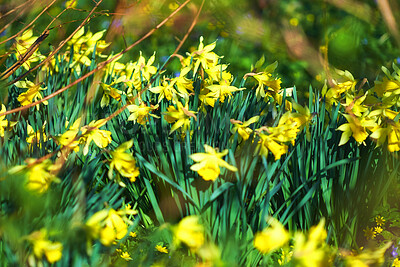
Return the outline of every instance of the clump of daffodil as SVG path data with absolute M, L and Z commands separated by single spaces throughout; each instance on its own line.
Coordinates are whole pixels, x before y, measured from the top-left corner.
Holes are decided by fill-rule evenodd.
M 32 158 L 28 158 L 25 162 L 29 165 L 24 165 L 16 166 L 9 170 L 11 174 L 19 172 L 25 172 L 26 176 L 26 188 L 31 191 L 36 192 L 40 194 L 45 193 L 50 187 L 51 183 L 59 183 L 60 179 L 54 173 L 59 170 L 60 167 L 52 163 L 51 160 L 47 159 L 41 162 L 37 162 L 37 160 Z
M 9 121 L 5 119 L 5 114 L 4 116 L 0 116 L 0 136 L 3 137 L 4 137 L 4 131 L 6 127 L 13 127 L 18 122 L 15 122 Z M 2 113 L 6 112 L 6 108 L 4 104 L 2 104 L 2 109 L 1 107 L 0 113 Z
M 42 129 L 35 132 L 32 126 L 28 124 L 27 125 L 27 135 L 28 135 L 26 139 L 27 143 L 31 145 L 29 146 L 32 147 L 35 142 L 37 146 L 37 147 L 41 148 L 41 144 L 47 141 L 47 137 L 45 131 L 46 120 L 43 124 Z
M 127 178 L 132 182 L 134 182 L 139 174 L 139 169 L 136 165 L 136 161 L 131 153 L 126 153 L 125 151 L 130 149 L 133 144 L 133 139 L 122 144 L 113 151 L 110 151 L 111 158 L 110 162 L 110 166 L 108 176 L 111 179 L 113 179 L 113 171 L 115 167 L 115 169 L 119 175 L 117 176 L 116 180 L 121 186 L 125 187 L 125 184 L 121 180 L 119 176 L 120 175 Z
M 117 239 L 122 239 L 128 232 L 128 225 L 132 225 L 132 221 L 128 219 L 127 215 L 136 215 L 137 211 L 131 209 L 130 205 L 126 205 L 126 207 L 117 211 L 113 209 L 106 210 L 102 210 L 92 215 L 87 221 L 85 226 L 90 239 L 99 239 L 102 244 L 106 246 L 110 246 Z
M 164 117 L 167 121 L 169 123 L 174 123 L 171 129 L 169 134 L 170 134 L 180 128 L 181 128 L 182 133 L 185 134 L 188 129 L 189 131 L 190 127 L 190 119 L 193 118 L 197 121 L 197 117 L 193 114 L 197 112 L 191 111 L 189 110 L 187 101 L 185 107 L 181 102 L 177 101 L 177 107 L 173 106 L 172 105 L 167 108 L 167 112 L 164 113 Z
M 47 87 L 41 88 L 42 83 L 36 84 L 30 81 L 26 80 L 24 81 L 19 81 L 15 83 L 15 86 L 21 88 L 25 88 L 29 89 L 27 91 L 20 94 L 17 99 L 21 104 L 23 106 L 30 104 L 34 101 L 38 101 L 38 99 L 42 99 L 43 97 L 40 92 L 47 89 Z M 49 103 L 46 101 L 42 103 L 46 105 Z M 37 109 L 39 109 L 39 105 L 36 105 Z
M 79 141 L 86 144 L 85 145 L 83 151 L 83 155 L 87 155 L 89 148 L 90 142 L 94 141 L 96 145 L 100 148 L 104 148 L 109 144 L 110 144 L 112 140 L 111 137 L 111 132 L 106 130 L 100 130 L 99 128 L 103 126 L 106 122 L 106 120 L 102 119 L 101 120 L 95 121 L 90 122 L 89 125 L 84 126 L 81 128 L 82 136 Z
M 40 231 L 36 231 L 30 234 L 27 239 L 33 246 L 33 254 L 38 260 L 42 260 L 43 256 L 45 256 L 47 261 L 52 264 L 58 261 L 62 258 L 62 253 L 63 247 L 62 243 L 58 242 L 53 242 L 47 239 L 48 235 L 46 229 L 41 229 Z
M 400 149 L 400 122 L 394 120 L 398 113 L 387 109 L 379 109 L 373 111 L 369 113 L 369 117 L 377 119 L 378 125 L 371 130 L 373 133 L 369 136 L 377 141 L 377 146 L 381 146 L 387 139 L 387 147 L 390 152 L 399 151 Z
M 257 130 L 259 139 L 257 144 L 259 154 L 267 158 L 270 150 L 275 157 L 275 161 L 276 160 L 280 159 L 282 155 L 288 153 L 288 148 L 287 143 L 294 145 L 298 133 L 303 125 L 302 123 L 305 118 L 299 117 L 295 115 L 293 117 L 284 114 L 276 127 L 266 127 L 264 126 L 258 129 Z
M 174 229 L 174 242 L 177 244 L 184 243 L 192 252 L 196 252 L 205 242 L 205 231 L 203 226 L 200 222 L 200 217 L 196 215 L 192 215 L 186 217 L 182 219 L 179 223 Z
M 289 240 L 290 236 L 289 232 L 286 230 L 280 222 L 273 218 L 268 219 L 269 227 L 265 228 L 261 232 L 257 232 L 254 237 L 254 247 L 262 253 L 267 254 L 276 250 L 283 247 Z
M 141 102 L 140 105 L 134 105 L 136 104 L 128 105 L 127 108 L 131 114 L 128 118 L 128 121 L 133 121 L 134 123 L 138 123 L 143 125 L 147 123 L 149 118 L 148 116 L 151 116 L 155 118 L 161 118 L 149 112 L 153 111 L 151 110 L 155 110 L 159 107 L 157 106 L 159 105 L 153 106 L 154 105 L 148 106 L 143 102 Z
M 197 50 L 196 50 L 191 53 L 187 53 L 187 57 L 183 60 L 183 65 L 186 66 L 190 66 L 193 71 L 193 74 L 196 74 L 200 66 L 204 69 L 208 69 L 213 67 L 217 65 L 220 57 L 212 51 L 215 47 L 216 46 L 216 42 L 213 43 L 208 45 L 204 46 L 203 42 L 203 38 L 201 35 L 200 39 L 200 43 Z
M 146 81 L 149 82 L 152 76 L 157 73 L 157 68 L 153 64 L 155 60 L 155 51 L 153 54 L 148 60 L 147 63 L 145 57 L 142 56 L 142 52 L 140 52 L 139 59 L 135 62 L 130 62 L 125 65 L 125 71 L 121 72 L 124 73 L 129 80 L 125 83 L 131 87 L 133 86 L 139 92 L 142 88 L 142 83 Z
M 217 152 L 217 150 L 205 144 L 204 147 L 206 153 L 196 153 L 189 156 L 193 161 L 198 162 L 190 167 L 191 170 L 195 171 L 205 180 L 209 180 L 213 181 L 219 176 L 220 172 L 220 167 L 223 167 L 235 172 L 238 170 L 235 166 L 230 165 L 221 158 L 228 154 L 228 149 L 224 150 L 221 152 Z
M 244 122 L 242 122 L 238 120 L 231 119 L 230 121 L 233 125 L 233 128 L 231 129 L 231 133 L 234 134 L 237 132 L 239 134 L 239 138 L 238 140 L 239 142 L 248 140 L 250 136 L 253 131 L 249 126 L 259 120 L 259 116 L 255 116 Z
M 33 43 L 37 40 L 38 36 L 33 36 L 33 32 L 32 29 L 27 29 L 29 30 L 24 31 L 21 36 L 17 37 L 16 36 L 15 49 L 15 55 L 18 61 L 19 60 L 20 60 L 25 53 L 26 53 Z M 42 60 L 46 57 L 42 55 L 41 54 L 38 50 L 38 46 L 33 53 L 28 59 L 24 60 L 24 62 L 22 65 L 26 70 L 30 70 L 31 63 L 37 62 Z
M 238 88 L 234 86 L 230 86 L 233 79 L 229 72 L 228 74 L 230 75 L 226 75 L 225 79 L 221 79 L 218 84 L 213 84 L 206 86 L 207 91 L 208 89 L 208 93 L 206 96 L 210 97 L 216 100 L 218 99 L 222 104 L 224 102 L 226 97 L 231 97 L 233 92 L 239 91 L 244 89 L 246 88 Z M 213 102 L 211 106 L 215 106 Z

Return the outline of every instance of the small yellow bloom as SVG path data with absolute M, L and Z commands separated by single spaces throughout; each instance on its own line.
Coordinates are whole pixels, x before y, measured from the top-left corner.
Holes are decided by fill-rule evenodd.
M 77 152 L 79 151 L 79 140 L 75 140 L 79 131 L 79 130 L 81 123 L 81 118 L 78 118 L 69 129 L 64 133 L 54 138 L 58 141 L 57 142 L 61 145 L 61 148 L 65 146 L 70 148 Z M 66 127 L 68 126 L 67 124 Z
M 280 222 L 275 219 L 271 218 L 269 221 L 270 226 L 255 234 L 254 241 L 254 247 L 262 253 L 265 254 L 269 253 L 284 246 L 289 240 L 290 236 L 288 232 L 280 223 Z
M 247 126 L 249 126 L 259 120 L 259 116 L 254 116 L 248 120 L 244 122 L 243 122 L 236 120 L 231 119 L 231 123 L 234 124 L 233 128 L 231 129 L 231 133 L 234 134 L 237 132 L 239 135 L 239 141 L 244 140 L 242 141 L 246 141 L 250 136 L 253 131 L 252 129 Z
M 127 252 L 122 252 L 120 256 L 121 256 L 121 258 L 127 261 L 133 260 L 132 259 L 129 253 Z
M 168 254 L 168 249 L 167 248 L 160 245 L 156 245 L 155 248 L 156 250 L 162 253 Z
M 147 123 L 149 118 L 149 115 L 156 118 L 160 118 L 159 117 L 150 113 L 153 110 L 157 109 L 159 105 L 154 106 L 150 106 L 148 107 L 143 101 L 139 106 L 134 104 L 130 105 L 127 106 L 127 108 L 131 114 L 128 118 L 128 121 L 132 121 L 136 123 L 136 122 L 143 125 Z
M 129 233 L 130 237 L 134 238 L 138 236 L 137 235 L 136 232 L 131 232 Z
M 199 216 L 194 215 L 188 216 L 182 219 L 179 223 L 175 230 L 175 239 L 178 243 L 182 242 L 188 246 L 191 251 L 195 251 L 199 249 L 203 245 L 205 240 L 204 235 L 204 228 L 199 222 Z
M 373 230 L 372 228 L 366 227 L 367 228 L 362 231 L 364 231 L 364 235 L 368 241 L 369 238 L 370 239 L 374 239 L 376 234 Z
M 395 258 L 392 264 L 392 267 L 400 267 L 400 260 L 397 258 Z
M 383 230 L 382 227 L 378 226 L 376 227 L 374 227 L 374 231 L 377 235 L 378 234 L 382 233 Z
M 376 222 L 378 226 L 383 226 L 385 223 L 385 219 L 381 216 L 377 216 L 375 219 Z
M 65 7 L 70 8 L 75 8 L 77 4 L 78 0 L 68 0 L 67 2 L 66 0 Z
M 213 181 L 219 176 L 220 172 L 220 167 L 224 167 L 232 171 L 237 172 L 237 167 L 230 165 L 221 158 L 229 153 L 227 149 L 221 152 L 217 152 L 214 148 L 205 144 L 204 147 L 206 153 L 196 153 L 189 156 L 193 161 L 198 162 L 190 167 L 190 170 L 197 171 L 200 176 L 205 180 L 209 180 Z

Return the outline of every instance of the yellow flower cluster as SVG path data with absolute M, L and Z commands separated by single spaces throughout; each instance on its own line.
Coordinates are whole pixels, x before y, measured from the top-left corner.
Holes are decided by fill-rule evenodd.
M 35 257 L 39 260 L 43 259 L 43 255 L 46 257 L 47 261 L 51 264 L 56 262 L 60 260 L 62 256 L 63 245 L 59 242 L 53 242 L 48 240 L 47 237 L 48 235 L 46 230 L 44 229 L 39 230 L 41 231 L 36 231 L 30 234 L 27 238 L 33 246 L 33 253 Z
M 133 144 L 133 140 L 131 140 L 122 144 L 113 151 L 109 151 L 112 158 L 110 161 L 110 166 L 108 176 L 111 180 L 113 177 L 113 173 L 114 167 L 118 173 L 123 176 L 127 178 L 132 182 L 134 182 L 139 174 L 139 168 L 136 167 L 136 162 L 134 158 L 131 153 L 126 153 L 125 151 L 131 148 Z M 125 185 L 117 175 L 116 181 L 122 186 L 125 187 Z

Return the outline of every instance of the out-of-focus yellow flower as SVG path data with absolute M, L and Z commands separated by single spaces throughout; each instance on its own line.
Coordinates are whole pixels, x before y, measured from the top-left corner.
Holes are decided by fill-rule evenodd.
M 130 231 L 129 236 L 133 238 L 137 237 L 137 236 L 136 232 L 131 232 Z
M 32 243 L 33 247 L 33 251 L 36 258 L 40 260 L 41 260 L 43 256 L 44 254 L 47 260 L 50 264 L 51 264 L 60 260 L 62 256 L 63 245 L 59 242 L 52 242 L 47 239 L 47 232 L 45 229 L 41 229 L 43 230 L 33 232 L 28 236 L 28 240 Z
M 224 167 L 232 171 L 236 172 L 238 169 L 234 166 L 230 165 L 221 158 L 229 153 L 227 149 L 221 152 L 217 152 L 214 148 L 205 144 L 204 146 L 205 150 L 205 153 L 196 153 L 189 156 L 193 161 L 198 162 L 190 167 L 191 170 L 195 171 L 205 180 L 209 180 L 213 181 L 219 176 L 220 172 L 220 167 Z
M 111 179 L 113 178 L 113 171 L 115 166 L 116 171 L 123 176 L 129 178 L 130 182 L 134 182 L 139 174 L 139 168 L 136 167 L 136 161 L 134 157 L 133 157 L 131 153 L 126 153 L 125 151 L 131 148 L 133 144 L 133 139 L 122 144 L 117 148 L 113 151 L 109 151 L 112 158 L 110 162 L 110 168 L 107 176 Z M 125 184 L 118 178 L 117 180 L 121 186 L 125 187 Z
M 34 101 L 38 101 L 38 99 L 42 99 L 43 98 L 40 92 L 47 89 L 47 87 L 43 88 L 41 88 L 41 83 L 35 85 L 33 82 L 26 80 L 24 81 L 19 81 L 15 83 L 15 87 L 16 86 L 20 88 L 25 88 L 29 89 L 27 91 L 20 94 L 17 99 L 21 104 L 23 106 L 30 104 Z M 46 105 L 49 103 L 45 100 L 42 104 Z M 36 105 L 37 109 L 39 109 L 39 105 Z
M 385 97 L 387 97 L 393 94 L 397 95 L 400 94 L 400 82 L 396 80 L 392 79 L 388 79 L 387 77 L 384 77 L 382 81 L 375 81 L 375 85 L 372 89 L 373 92 L 376 92 L 379 97 L 387 96 Z
M 83 150 L 83 155 L 87 155 L 89 148 L 90 142 L 94 141 L 96 145 L 100 148 L 105 148 L 112 141 L 111 136 L 111 132 L 106 130 L 100 130 L 99 128 L 103 126 L 106 122 L 104 119 L 100 119 L 102 120 L 94 121 L 90 122 L 89 125 L 83 126 L 81 129 L 82 133 L 81 142 L 85 142 L 85 146 Z
M 328 266 L 329 260 L 331 256 L 331 253 L 328 246 L 326 245 L 325 241 L 327 234 L 324 228 L 325 221 L 323 218 L 318 225 L 311 228 L 308 234 L 307 238 L 303 233 L 299 232 L 295 234 L 294 239 L 293 259 L 295 266 L 314 267 L 324 266 Z
M 397 258 L 395 258 L 392 264 L 392 267 L 400 267 L 400 260 Z
M 170 134 L 178 129 L 182 127 L 182 133 L 186 133 L 186 131 L 190 129 L 190 118 L 192 117 L 196 120 L 197 120 L 196 116 L 193 114 L 197 112 L 187 110 L 189 109 L 188 108 L 188 104 L 187 102 L 184 108 L 181 102 L 177 102 L 177 108 L 173 106 L 169 106 L 166 113 L 164 114 L 164 118 L 166 119 L 168 123 L 174 123 L 173 127 L 172 125 L 169 135 Z
M 373 230 L 372 228 L 366 227 L 367 228 L 362 231 L 364 231 L 364 235 L 368 241 L 369 238 L 370 239 L 374 239 L 376 235 L 376 234 Z
M 65 7 L 68 8 L 75 8 L 77 6 L 78 0 L 68 0 L 67 2 L 66 0 Z
M 7 126 L 13 127 L 18 122 L 7 121 L 5 118 L 5 114 L 4 116 L 0 116 L 0 136 L 3 137 L 4 137 L 4 131 Z M 1 107 L 0 113 L 2 113 L 6 112 L 6 108 L 4 104 L 2 104 L 2 109 Z
M 36 164 L 36 159 L 28 158 L 25 162 L 29 165 L 21 165 L 13 167 L 9 171 L 10 174 L 17 173 L 22 171 L 26 171 L 26 185 L 27 189 L 41 194 L 47 191 L 53 182 L 58 183 L 60 182 L 60 179 L 53 173 L 59 169 L 59 166 L 54 165 L 49 159 L 43 161 Z
M 167 248 L 160 245 L 156 245 L 155 248 L 156 250 L 162 253 L 168 254 L 168 249 Z
M 153 106 L 147 106 L 143 101 L 139 106 L 134 104 L 130 105 L 127 106 L 127 108 L 131 114 L 128 118 L 128 121 L 133 121 L 143 125 L 147 123 L 149 118 L 148 117 L 149 115 L 155 118 L 161 118 L 151 113 L 149 113 L 153 110 L 157 109 L 159 105 Z
M 364 251 L 360 254 L 356 255 L 351 255 L 345 256 L 345 260 L 346 266 L 352 267 L 356 267 L 381 266 L 385 262 L 385 258 L 384 255 L 387 249 L 392 245 L 391 241 L 380 248 L 375 250 L 362 250 Z
M 122 239 L 127 233 L 128 224 L 133 224 L 125 215 L 134 215 L 138 213 L 128 207 L 127 208 L 116 211 L 114 209 L 106 210 L 102 210 L 94 214 L 90 217 L 86 223 L 87 230 L 90 238 L 95 239 L 99 238 L 101 243 L 106 246 L 110 246 L 117 239 Z
M 289 241 L 290 235 L 286 229 L 280 224 L 280 222 L 273 218 L 270 218 L 268 222 L 270 226 L 255 234 L 254 241 L 254 247 L 262 253 L 267 254 L 278 249 L 282 247 Z
M 192 216 L 188 216 L 182 219 L 174 230 L 175 236 L 175 242 L 179 243 L 181 242 L 185 244 L 189 247 L 192 252 L 196 251 L 203 245 L 205 240 L 204 233 L 204 228 L 202 224 L 198 221 L 200 220 L 199 216 L 193 215 Z

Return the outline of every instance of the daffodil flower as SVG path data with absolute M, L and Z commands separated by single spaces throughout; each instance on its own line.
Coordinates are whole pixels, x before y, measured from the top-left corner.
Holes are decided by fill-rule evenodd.
M 182 131 L 184 134 L 190 127 L 190 118 L 193 117 L 196 121 L 197 117 L 193 114 L 196 112 L 190 111 L 188 109 L 188 104 L 187 102 L 184 108 L 181 102 L 177 102 L 177 108 L 173 106 L 169 106 L 167 109 L 168 112 L 165 113 L 164 116 L 168 123 L 174 123 L 173 127 L 172 125 L 169 135 L 170 134 L 183 126 Z
M 184 66 L 189 66 L 191 61 L 192 62 L 191 66 L 193 70 L 193 73 L 196 74 L 199 67 L 201 65 L 203 69 L 207 69 L 217 65 L 219 57 L 218 55 L 213 52 L 211 52 L 215 47 L 216 46 L 216 42 L 213 43 L 206 46 L 204 46 L 203 42 L 203 38 L 201 35 L 200 39 L 200 43 L 197 50 L 196 50 L 190 54 L 188 53 L 187 52 L 188 56 L 184 61 Z
M 32 126 L 28 124 L 27 125 L 27 135 L 28 135 L 26 139 L 27 143 L 31 145 L 29 146 L 32 147 L 34 142 L 35 143 L 37 144 L 37 147 L 41 148 L 41 144 L 47 141 L 47 137 L 45 131 L 45 129 L 46 121 L 45 121 L 42 127 L 42 129 L 35 132 Z
M 196 251 L 204 244 L 205 240 L 205 231 L 203 225 L 199 223 L 200 217 L 196 215 L 192 215 L 186 217 L 182 219 L 174 230 L 174 239 L 176 244 L 182 243 L 186 244 L 192 252 Z
M 7 121 L 5 118 L 5 114 L 4 116 L 0 116 L 0 136 L 3 137 L 4 137 L 4 131 L 7 126 L 12 127 L 15 125 L 16 125 L 17 122 Z M 2 113 L 6 112 L 6 108 L 4 104 L 2 104 L 2 107 L 0 113 Z
M 43 88 L 41 88 L 42 83 L 36 84 L 30 81 L 26 80 L 24 81 L 19 81 L 15 83 L 15 87 L 16 86 L 20 88 L 25 88 L 29 89 L 25 92 L 20 94 L 17 99 L 21 104 L 23 106 L 30 104 L 34 101 L 38 101 L 38 99 L 42 99 L 43 98 L 40 92 L 47 89 L 47 87 Z M 46 105 L 49 103 L 46 101 L 42 103 Z M 39 109 L 39 105 L 36 105 L 37 109 Z
M 143 125 L 147 123 L 148 121 L 148 117 L 149 115 L 155 118 L 161 118 L 151 113 L 149 113 L 153 110 L 157 109 L 159 105 L 153 106 L 146 106 L 144 102 L 142 102 L 139 106 L 134 104 L 130 105 L 127 106 L 127 108 L 131 114 L 128 118 L 128 121 L 132 121 L 136 123 L 136 122 Z
M 278 249 L 282 247 L 289 241 L 290 235 L 286 229 L 276 219 L 270 218 L 269 221 L 270 226 L 255 234 L 254 241 L 254 247 L 262 253 L 267 254 Z
M 33 32 L 32 29 L 27 29 L 29 30 L 24 31 L 22 35 L 21 36 L 16 38 L 16 43 L 15 47 L 16 53 L 15 53 L 17 60 L 21 59 L 22 55 L 24 55 L 31 46 L 38 38 L 37 36 L 33 36 Z M 27 60 L 26 59 L 22 65 L 26 70 L 30 70 L 31 63 L 40 61 L 46 58 L 38 51 L 37 47 L 35 51 Z
M 85 142 L 85 145 L 83 151 L 83 155 L 87 155 L 89 148 L 90 142 L 94 141 L 96 145 L 100 148 L 105 148 L 112 141 L 111 136 L 111 132 L 106 130 L 100 130 L 99 128 L 105 124 L 107 122 L 103 119 L 100 120 L 91 122 L 87 125 L 81 128 L 82 133 L 81 142 Z
M 129 178 L 130 182 L 134 182 L 139 174 L 139 168 L 136 167 L 136 162 L 134 158 L 131 153 L 126 153 L 125 151 L 131 148 L 133 144 L 133 139 L 122 144 L 117 148 L 113 151 L 109 151 L 112 158 L 110 162 L 110 166 L 108 176 L 111 180 L 113 177 L 113 173 L 114 167 L 118 173 L 123 176 Z M 125 187 L 125 185 L 119 178 L 117 180 L 121 186 Z
M 101 86 L 103 90 L 103 94 L 100 105 L 101 105 L 102 108 L 109 105 L 110 99 L 110 97 L 118 101 L 121 99 L 121 94 L 124 93 L 120 90 L 114 88 L 113 86 L 119 83 L 125 82 L 126 78 L 125 76 L 121 76 L 115 81 L 110 84 L 100 83 Z
M 32 243 L 33 247 L 33 252 L 36 258 L 40 260 L 42 259 L 43 255 L 46 257 L 47 261 L 51 264 L 56 262 L 60 260 L 62 256 L 63 245 L 59 242 L 52 242 L 47 239 L 47 232 L 45 229 L 41 229 L 43 230 L 33 232 L 26 238 Z
M 61 145 L 61 149 L 63 147 L 68 147 L 76 152 L 80 151 L 79 150 L 79 140 L 75 140 L 79 131 L 80 126 L 81 122 L 81 118 L 78 118 L 69 129 L 64 133 L 55 137 L 56 141 Z M 68 126 L 67 124 L 66 127 Z
M 342 114 L 347 119 L 348 123 L 343 124 L 336 129 L 339 130 L 343 132 L 342 135 L 339 145 L 343 145 L 348 142 L 351 136 L 359 143 L 363 143 L 366 138 L 368 137 L 367 128 L 372 128 L 376 126 L 376 123 L 372 120 L 368 119 L 368 117 L 357 118 L 355 115 Z
M 252 129 L 247 126 L 249 126 L 259 120 L 259 116 L 254 116 L 248 120 L 244 122 L 243 122 L 236 120 L 230 119 L 231 123 L 234 125 L 230 132 L 233 134 L 238 133 L 240 137 L 240 139 L 239 141 L 243 140 L 244 141 L 248 140 L 248 139 L 253 131 Z
M 219 176 L 220 172 L 220 167 L 224 167 L 235 172 L 239 170 L 234 166 L 230 165 L 225 161 L 221 158 L 228 154 L 228 150 L 227 149 L 221 152 L 217 152 L 213 147 L 204 144 L 205 153 L 196 153 L 189 156 L 193 161 L 198 162 L 190 167 L 191 170 L 195 171 L 205 180 L 209 180 L 213 181 Z

